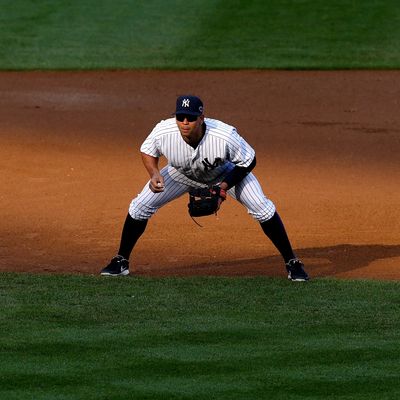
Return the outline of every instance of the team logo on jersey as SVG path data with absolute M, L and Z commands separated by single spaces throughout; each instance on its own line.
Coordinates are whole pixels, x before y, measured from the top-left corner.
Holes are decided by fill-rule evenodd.
M 183 99 L 182 103 L 182 107 L 189 107 L 190 105 L 190 99 Z
M 209 158 L 204 158 L 204 160 L 202 160 L 202 164 L 204 165 L 205 171 L 213 170 L 214 169 L 220 165 L 223 164 L 223 160 L 221 158 L 217 157 L 214 161 L 212 165 L 208 159 Z

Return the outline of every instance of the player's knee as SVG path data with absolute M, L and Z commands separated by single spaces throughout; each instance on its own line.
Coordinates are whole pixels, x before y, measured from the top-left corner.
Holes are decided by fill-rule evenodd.
M 134 219 L 141 220 L 146 220 L 150 218 L 157 210 L 157 208 L 151 207 L 148 206 L 140 203 L 135 200 L 133 200 L 130 205 L 129 208 L 129 212 L 130 216 Z
M 266 199 L 265 203 L 262 206 L 262 207 L 256 210 L 249 210 L 249 214 L 259 222 L 262 223 L 272 218 L 276 211 L 276 208 L 274 204 L 271 200 L 267 199 Z

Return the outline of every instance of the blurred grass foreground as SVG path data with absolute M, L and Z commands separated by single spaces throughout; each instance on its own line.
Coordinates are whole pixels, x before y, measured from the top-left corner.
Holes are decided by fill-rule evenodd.
M 160 279 L 138 278 L 111 279 L 88 276 L 36 275 L 2 273 L 0 281 L 2 308 L 1 318 L 0 399 L 211 399 L 296 399 L 300 398 L 393 399 L 400 396 L 400 340 L 399 282 L 355 281 L 316 279 L 305 284 L 299 284 L 276 278 L 168 278 Z

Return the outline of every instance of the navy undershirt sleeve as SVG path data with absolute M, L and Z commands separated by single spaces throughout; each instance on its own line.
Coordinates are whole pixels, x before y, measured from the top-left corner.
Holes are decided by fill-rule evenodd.
M 248 167 L 241 167 L 235 166 L 233 170 L 222 180 L 228 184 L 228 189 L 229 189 L 234 186 L 238 183 L 253 170 L 256 165 L 256 158 L 255 156 L 253 160 L 251 163 Z

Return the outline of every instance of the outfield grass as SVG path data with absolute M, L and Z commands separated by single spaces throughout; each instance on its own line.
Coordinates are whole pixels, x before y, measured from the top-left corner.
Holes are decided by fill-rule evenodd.
M 398 0 L 379 1 L 375 0 L 305 0 L 301 1 L 285 0 L 193 0 L 189 3 L 182 0 L 169 1 L 159 0 L 140 1 L 130 0 L 84 0 L 80 1 L 58 0 L 3 0 L 1 4 L 0 23 L 0 69 L 22 70 L 29 69 L 108 69 L 119 68 L 204 69 L 275 68 L 290 69 L 382 68 L 398 68 L 400 64 L 400 4 Z
M 154 279 L 136 278 L 114 279 L 86 276 L 57 276 L 2 273 L 0 277 L 1 315 L 0 348 L 0 399 L 230 399 L 394 399 L 400 397 L 400 303 L 398 282 L 315 280 L 305 284 L 298 284 L 281 279 L 261 278 L 182 278 Z

